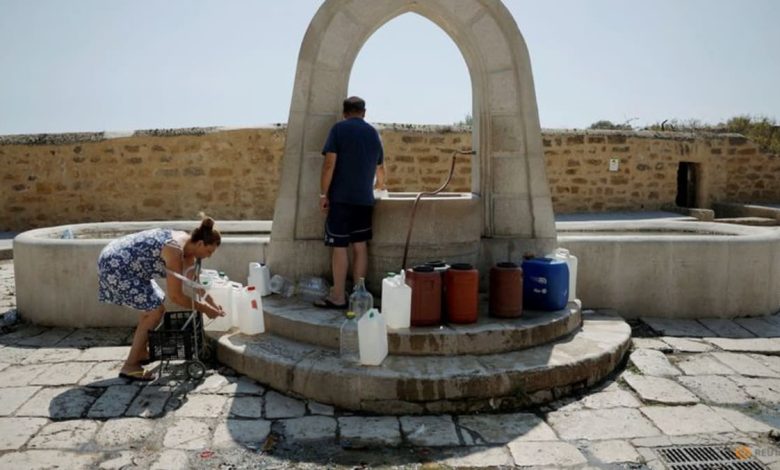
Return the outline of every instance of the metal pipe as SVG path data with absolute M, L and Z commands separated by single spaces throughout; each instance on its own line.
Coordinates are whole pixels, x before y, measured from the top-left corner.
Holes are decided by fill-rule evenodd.
M 471 150 L 455 150 L 453 153 L 450 171 L 446 181 L 439 188 L 432 192 L 420 192 L 416 197 L 412 208 L 409 225 L 407 233 L 402 264 L 402 271 L 406 270 L 406 265 L 409 246 L 416 210 L 420 200 L 424 196 L 433 196 L 443 191 L 450 182 L 454 173 L 456 157 L 459 155 L 475 155 L 477 151 Z

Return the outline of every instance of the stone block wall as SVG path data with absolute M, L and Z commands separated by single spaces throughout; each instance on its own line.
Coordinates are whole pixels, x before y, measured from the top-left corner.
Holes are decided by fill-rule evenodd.
M 279 182 L 286 135 L 284 126 L 233 130 L 217 129 L 192 129 L 140 131 L 122 137 L 98 133 L 14 136 L 0 136 L 0 230 L 22 231 L 30 228 L 80 222 L 126 220 L 192 219 L 202 210 L 218 219 L 272 219 Z M 654 210 L 674 205 L 677 191 L 677 172 L 680 161 L 695 165 L 698 180 L 697 207 L 710 207 L 713 201 L 750 202 L 780 202 L 780 156 L 763 154 L 753 143 L 738 135 L 693 136 L 689 134 L 610 131 L 543 131 L 547 175 L 556 213 L 628 210 Z M 443 183 L 449 173 L 452 151 L 471 147 L 471 129 L 427 126 L 379 125 L 385 147 L 388 186 L 391 191 L 433 190 Z M 449 191 L 470 191 L 473 158 L 458 159 Z M 618 159 L 617 171 L 609 171 L 612 159 Z

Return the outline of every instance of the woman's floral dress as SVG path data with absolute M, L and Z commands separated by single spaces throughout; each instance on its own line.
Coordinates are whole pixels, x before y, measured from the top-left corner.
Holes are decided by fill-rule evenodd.
M 164 301 L 165 293 L 152 278 L 166 278 L 166 267 L 161 255 L 162 248 L 168 244 L 179 247 L 172 237 L 172 231 L 168 229 L 152 229 L 122 237 L 111 242 L 103 249 L 98 259 L 99 301 L 130 307 L 137 310 L 148 311 L 158 308 Z

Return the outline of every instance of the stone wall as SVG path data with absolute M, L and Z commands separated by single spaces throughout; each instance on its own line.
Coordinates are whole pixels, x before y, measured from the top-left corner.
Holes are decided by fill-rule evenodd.
M 122 137 L 99 133 L 15 136 L 0 137 L 0 198 L 0 230 L 22 231 L 30 228 L 78 222 L 125 220 L 192 219 L 202 210 L 218 219 L 272 219 L 285 143 L 285 126 L 247 129 L 194 129 L 139 131 Z M 689 162 L 696 168 L 697 180 L 696 207 L 710 207 L 713 201 L 754 202 L 780 202 L 780 156 L 761 153 L 753 143 L 738 135 L 693 136 L 689 134 L 604 131 L 543 131 L 546 168 L 556 213 L 628 210 L 653 210 L 674 205 L 677 191 L 677 171 L 680 162 Z M 385 148 L 389 190 L 393 191 L 433 190 L 447 178 L 453 149 L 470 148 L 472 136 L 469 128 L 390 126 L 380 126 Z M 471 191 L 471 166 L 476 160 L 466 158 L 458 160 L 449 191 Z M 610 171 L 610 160 L 617 160 L 617 171 Z

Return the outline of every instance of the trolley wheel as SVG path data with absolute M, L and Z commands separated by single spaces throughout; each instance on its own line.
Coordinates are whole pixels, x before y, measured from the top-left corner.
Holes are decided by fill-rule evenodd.
M 202 378 L 206 372 L 206 366 L 199 361 L 190 361 L 185 364 L 185 370 L 187 377 L 193 379 L 197 380 Z

